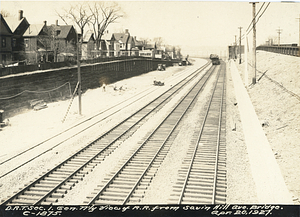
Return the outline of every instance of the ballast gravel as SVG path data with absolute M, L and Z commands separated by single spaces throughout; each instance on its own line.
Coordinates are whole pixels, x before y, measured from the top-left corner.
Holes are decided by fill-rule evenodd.
M 179 67 L 181 66 L 168 67 L 166 71 L 155 71 L 107 85 L 106 91 L 100 88 L 89 90 L 83 94 L 83 116 L 78 115 L 78 106 L 76 97 L 64 123 L 60 122 L 66 113 L 70 101 L 63 101 L 50 103 L 47 109 L 36 111 L 29 111 L 10 118 L 10 126 L 3 128 L 0 132 L 1 147 L 0 162 L 4 161 L 75 124 L 122 101 L 153 87 L 153 79 L 165 82 L 165 87 L 157 87 L 158 91 L 162 91 L 175 83 L 183 74 L 188 73 L 187 69 L 204 64 L 206 60 L 195 59 L 192 66 Z M 299 141 L 298 134 L 299 128 L 299 110 L 297 101 L 263 77 L 259 83 L 248 91 L 255 107 L 259 118 L 263 121 L 267 120 L 269 125 L 265 130 L 290 191 L 294 194 L 295 202 L 298 202 L 299 194 L 299 179 L 296 165 L 300 165 L 299 156 L 300 146 L 294 142 Z M 241 122 L 235 102 L 234 89 L 229 71 L 227 69 L 226 130 L 227 168 L 227 203 L 234 204 L 247 204 L 256 203 L 255 187 L 249 167 Z M 86 143 L 115 125 L 123 116 L 133 112 L 138 105 L 133 105 L 96 125 L 85 133 L 70 139 L 62 144 L 31 162 L 0 179 L 0 200 L 4 199 L 29 182 L 66 158 L 72 153 L 83 147 Z M 87 174 L 85 179 L 76 185 L 73 190 L 62 199 L 57 204 L 83 204 L 86 199 L 87 192 L 91 192 L 103 181 L 107 174 L 114 170 L 122 159 L 116 159 L 116 155 L 123 158 L 131 153 L 135 148 L 136 141 L 140 140 L 154 123 L 149 122 L 144 126 L 138 129 L 137 133 L 126 141 L 102 163 L 101 170 L 94 169 L 94 173 Z M 186 135 L 174 139 L 174 148 L 170 150 L 170 154 L 162 164 L 162 168 L 142 201 L 145 204 L 166 203 L 171 192 L 176 170 L 185 150 L 180 144 L 190 136 L 187 132 Z M 276 72 L 287 70 L 297 64 L 292 57 L 289 66 L 283 64 L 288 57 L 264 52 L 258 52 L 258 69 L 264 71 L 267 67 L 270 72 L 274 63 L 281 61 L 282 68 L 276 64 Z M 290 78 L 288 73 L 284 73 L 282 80 L 286 87 L 292 89 L 300 86 L 295 84 L 295 76 L 300 75 L 293 73 Z M 190 116 L 183 122 L 185 127 L 192 128 L 194 123 L 188 121 L 198 117 L 196 113 L 191 112 Z M 23 163 L 25 158 L 20 157 L 12 163 L 0 164 L 0 171 L 8 165 L 19 165 Z M 122 86 L 122 91 L 113 91 L 115 86 Z M 195 105 L 197 109 L 202 106 L 201 101 Z M 38 155 L 42 151 L 35 151 L 31 155 Z M 139 105 L 145 104 L 148 99 L 144 99 Z M 277 73 L 274 79 L 278 81 Z M 275 101 L 279 106 L 273 106 Z M 154 192 L 160 191 L 159 196 Z M 152 98 L 158 93 L 154 92 Z M 268 71 L 267 75 L 273 75 Z M 293 69 L 297 71 L 296 65 Z M 299 94 L 298 89 L 294 91 Z

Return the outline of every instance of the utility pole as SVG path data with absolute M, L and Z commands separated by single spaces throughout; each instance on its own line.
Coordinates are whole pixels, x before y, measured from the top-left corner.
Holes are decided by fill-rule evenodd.
M 81 42 L 80 44 L 81 39 L 79 39 L 78 35 L 76 32 L 77 36 L 77 67 L 78 71 L 77 69 L 78 79 L 78 95 L 79 111 L 79 115 L 83 114 L 82 113 L 81 98 L 81 79 L 80 62 L 80 54 Z M 82 35 L 81 37 L 83 37 Z
M 240 31 L 239 44 L 239 64 L 241 64 L 241 31 L 242 27 L 238 27 Z
M 245 39 L 244 52 L 244 56 L 245 68 L 244 72 L 245 70 L 245 85 L 247 89 L 248 87 L 248 39 L 246 33 L 245 35 Z
M 252 61 L 253 67 L 253 74 L 252 83 L 253 85 L 256 84 L 256 10 L 255 6 L 256 2 L 252 2 L 253 10 L 253 57 Z
M 235 35 L 235 40 L 234 53 L 234 59 L 238 58 L 237 57 L 237 38 L 236 40 L 237 35 Z
M 299 18 L 295 18 L 299 20 L 299 37 L 298 50 L 298 55 L 300 58 L 300 15 L 299 13 Z
M 282 29 L 280 29 L 280 26 L 278 30 L 277 28 L 278 38 L 278 46 L 280 46 L 280 35 L 282 31 Z

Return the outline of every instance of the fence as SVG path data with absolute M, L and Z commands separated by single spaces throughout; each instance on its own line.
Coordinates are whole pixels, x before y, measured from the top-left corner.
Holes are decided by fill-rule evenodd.
M 299 47 L 290 45 L 282 46 L 270 46 L 265 45 L 261 46 L 258 46 L 256 50 L 262 50 L 264 51 L 278 53 L 287 55 L 296 56 L 300 56 L 299 51 Z
M 57 68 L 68 67 L 73 66 L 77 64 L 76 61 L 66 61 L 64 62 L 42 63 L 38 64 L 24 65 L 12 66 L 10 67 L 0 68 L 0 77 L 8 75 L 21 73 L 26 72 L 30 72 L 40 70 L 56 69 Z M 104 57 L 92 59 L 83 60 L 82 59 L 81 64 L 90 64 L 95 63 L 106 62 L 115 60 L 119 60 L 132 59 L 135 57 L 125 56 L 122 57 Z

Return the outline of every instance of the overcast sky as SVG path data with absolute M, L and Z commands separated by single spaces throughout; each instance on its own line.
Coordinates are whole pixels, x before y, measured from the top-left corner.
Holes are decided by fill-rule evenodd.
M 125 29 L 129 29 L 130 34 L 138 38 L 147 38 L 162 37 L 166 44 L 176 45 L 180 46 L 185 53 L 194 53 L 200 50 L 206 51 L 210 46 L 211 52 L 219 52 L 218 48 L 225 50 L 227 46 L 232 44 L 235 40 L 235 35 L 239 36 L 239 31 L 238 27 L 243 27 L 242 35 L 252 21 L 252 6 L 249 2 L 225 1 L 210 2 L 198 1 L 117 1 L 127 16 L 119 20 L 118 23 L 112 24 L 109 28 L 109 32 L 119 32 Z M 292 3 L 286 3 L 272 2 L 260 18 L 257 24 L 257 45 L 264 43 L 269 37 L 278 38 L 277 29 L 281 29 L 280 39 L 281 43 L 299 43 L 299 22 L 300 12 L 300 1 Z M 68 8 L 72 4 L 76 4 L 76 1 L 2 1 L 0 7 L 13 15 L 17 15 L 19 10 L 23 10 L 25 16 L 30 23 L 41 23 L 45 20 L 50 24 L 54 24 L 57 19 L 61 25 L 63 23 L 56 15 L 55 10 L 60 11 L 64 8 Z M 252 30 L 248 35 L 248 40 L 251 48 L 252 40 Z M 256 4 L 256 12 L 258 12 L 263 3 L 263 2 Z M 266 2 L 261 12 L 262 12 L 267 4 Z

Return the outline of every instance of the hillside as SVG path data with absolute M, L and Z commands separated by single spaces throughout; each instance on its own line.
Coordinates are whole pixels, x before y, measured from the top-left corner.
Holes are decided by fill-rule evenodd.
M 252 103 L 255 108 L 256 113 L 263 126 L 264 130 L 272 149 L 289 191 L 292 193 L 294 202 L 299 204 L 300 192 L 299 178 L 300 170 L 300 145 L 299 147 L 300 132 L 300 58 L 296 57 L 261 51 L 257 52 L 257 79 L 260 79 L 257 84 L 249 86 L 248 90 Z M 244 79 L 245 63 L 239 65 L 237 61 L 236 64 L 241 74 L 242 79 Z M 249 85 L 253 76 L 249 65 L 248 70 L 249 74 L 248 79 Z M 264 76 L 261 75 L 266 72 Z

